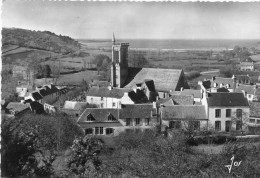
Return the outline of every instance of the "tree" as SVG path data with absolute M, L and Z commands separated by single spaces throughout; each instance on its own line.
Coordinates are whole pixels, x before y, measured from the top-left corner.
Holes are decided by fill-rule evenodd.
M 67 163 L 67 165 L 70 171 L 81 177 L 96 177 L 98 173 L 98 170 L 100 170 L 101 162 L 98 156 L 102 149 L 103 145 L 103 144 L 102 140 L 92 137 L 85 136 L 87 137 L 76 139 L 74 140 L 71 148 L 72 152 L 72 154 L 70 158 Z
M 242 109 L 237 109 L 236 111 L 232 113 L 231 122 L 232 122 L 232 126 L 235 126 L 235 128 L 233 127 L 234 128 L 230 131 L 238 131 L 242 133 L 240 134 L 243 134 L 247 132 L 248 130 L 248 124 L 247 126 L 249 119 L 249 113 L 246 112 Z
M 43 69 L 44 73 L 44 76 L 45 78 L 50 77 L 51 73 L 51 69 L 49 65 L 44 65 L 44 71 Z
M 2 161 L 1 166 L 2 176 L 24 176 L 28 177 L 41 176 L 50 176 L 53 172 L 52 163 L 55 159 L 55 155 L 51 154 L 44 154 L 43 149 L 39 145 L 40 140 L 39 135 L 39 131 L 37 125 L 31 126 L 22 120 L 20 120 L 2 117 L 2 131 L 1 135 L 2 141 L 1 145 L 2 145 L 1 151 L 2 153 Z
M 146 58 L 145 58 L 143 54 L 137 53 L 133 52 L 135 53 L 130 54 L 129 57 L 129 63 L 134 67 L 143 67 L 149 64 L 149 63 Z

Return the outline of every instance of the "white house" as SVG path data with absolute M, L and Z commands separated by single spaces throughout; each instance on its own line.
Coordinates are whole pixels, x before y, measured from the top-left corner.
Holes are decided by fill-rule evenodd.
M 221 131 L 230 132 L 231 130 L 235 130 L 239 131 L 242 125 L 244 129 L 244 124 L 246 124 L 249 116 L 249 104 L 247 100 L 244 96 L 243 93 L 205 93 L 203 97 L 203 102 L 202 102 L 207 108 L 208 106 L 207 116 L 208 114 L 209 124 L 210 128 L 216 131 Z
M 243 71 L 254 71 L 254 63 L 253 62 L 249 62 L 245 61 L 247 62 L 240 62 L 240 70 Z
M 130 89 L 120 88 L 114 88 L 110 86 L 108 87 L 102 87 L 92 86 L 87 93 L 86 100 L 87 103 L 94 104 L 98 106 L 100 108 L 119 108 L 121 103 L 122 104 L 129 104 L 144 103 L 148 102 L 148 100 L 146 96 L 142 90 L 134 89 L 135 90 Z
M 249 101 L 257 101 L 258 99 L 259 94 L 260 96 L 260 88 L 255 85 L 249 85 L 237 84 L 236 91 L 237 92 L 243 93 L 248 100 Z

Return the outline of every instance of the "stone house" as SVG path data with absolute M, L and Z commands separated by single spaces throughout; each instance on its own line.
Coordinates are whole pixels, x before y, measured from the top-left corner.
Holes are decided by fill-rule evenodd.
M 206 112 L 207 112 L 207 116 L 209 120 L 209 125 L 210 129 L 217 131 L 230 132 L 231 130 L 233 131 L 237 130 L 238 132 L 241 128 L 242 125 L 243 129 L 244 129 L 246 123 L 248 122 L 249 112 L 249 104 L 247 100 L 244 96 L 243 93 L 205 93 L 203 97 L 202 103 L 208 108 Z
M 243 71 L 254 71 L 254 63 L 253 62 L 249 62 L 245 61 L 246 62 L 240 62 L 240 70 Z
M 135 105 L 121 105 L 121 107 L 117 109 L 111 108 L 87 108 L 79 117 L 77 122 L 85 132 L 86 135 L 104 135 L 115 136 L 119 134 L 120 132 L 127 131 L 127 129 L 149 129 L 155 126 L 158 122 L 156 112 L 156 108 L 153 107 L 153 104 L 137 104 Z

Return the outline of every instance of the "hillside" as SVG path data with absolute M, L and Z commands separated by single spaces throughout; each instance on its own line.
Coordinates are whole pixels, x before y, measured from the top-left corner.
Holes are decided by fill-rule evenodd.
M 67 36 L 57 35 L 54 33 L 47 31 L 34 31 L 22 29 L 14 28 L 3 28 L 2 31 L 2 49 L 3 53 L 12 51 L 13 50 L 17 48 L 22 47 L 37 49 L 49 51 L 57 53 L 67 54 L 79 50 L 80 46 L 79 42 L 78 42 L 71 38 Z

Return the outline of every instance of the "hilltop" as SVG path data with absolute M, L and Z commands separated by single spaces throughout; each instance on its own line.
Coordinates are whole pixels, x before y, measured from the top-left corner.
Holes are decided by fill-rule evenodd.
M 67 36 L 57 35 L 54 33 L 47 31 L 35 31 L 23 29 L 15 28 L 3 28 L 2 31 L 2 49 L 3 53 L 11 51 L 20 47 L 30 48 L 35 49 L 50 51 L 50 52 L 66 54 L 71 53 L 77 51 L 80 47 L 80 43 L 72 38 Z

